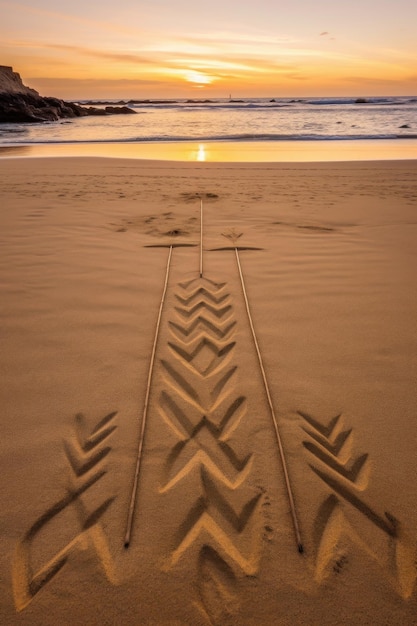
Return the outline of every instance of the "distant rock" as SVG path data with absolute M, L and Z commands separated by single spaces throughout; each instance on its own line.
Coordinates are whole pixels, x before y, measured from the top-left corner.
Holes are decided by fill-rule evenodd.
M 93 116 L 106 116 L 107 114 L 104 108 L 99 108 L 94 106 L 90 106 L 88 107 L 83 107 L 83 109 L 86 113 L 86 115 Z
M 133 104 L 131 105 L 140 104 L 176 104 L 179 102 L 176 100 L 167 99 L 155 100 L 150 99 L 140 100 L 134 99 L 124 103 L 127 104 Z
M 410 125 L 408 124 L 404 124 L 399 127 L 400 128 L 404 128 L 409 129 L 410 127 Z
M 82 106 L 96 106 L 94 107 L 105 105 L 113 106 L 118 105 L 126 105 L 127 103 L 126 101 L 122 100 L 115 102 L 117 101 L 111 100 L 83 100 L 79 102 L 76 103 Z
M 214 101 L 206 99 L 205 100 L 197 99 L 189 99 L 185 101 L 187 102 L 185 103 L 193 103 L 197 104 L 206 103 L 211 103 Z
M 357 98 L 355 101 L 356 104 L 364 104 L 368 103 L 368 100 L 365 98 Z
M 95 107 L 86 108 L 73 103 L 64 101 L 53 97 L 43 97 L 35 90 L 24 85 L 19 74 L 13 71 L 12 67 L 0 66 L 0 123 L 33 123 L 49 121 L 56 121 L 63 118 L 72 118 L 90 115 L 108 115 L 118 113 L 137 113 L 127 107 L 107 107 L 103 109 Z
M 105 113 L 108 114 L 136 114 L 136 111 L 133 110 L 126 106 L 106 106 L 105 109 Z

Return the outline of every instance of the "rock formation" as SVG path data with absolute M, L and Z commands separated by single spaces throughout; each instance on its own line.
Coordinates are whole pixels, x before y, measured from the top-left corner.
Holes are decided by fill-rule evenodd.
M 126 106 L 120 107 L 109 106 L 104 109 L 95 107 L 84 107 L 52 97 L 43 97 L 35 90 L 24 85 L 19 74 L 13 71 L 12 67 L 0 66 L 0 123 L 16 123 L 54 121 L 63 118 L 72 118 L 90 115 L 101 115 L 137 113 Z

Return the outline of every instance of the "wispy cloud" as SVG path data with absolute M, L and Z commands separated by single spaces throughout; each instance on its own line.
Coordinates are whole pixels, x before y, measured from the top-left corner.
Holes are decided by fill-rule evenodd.
M 164 55 L 158 54 L 143 54 L 140 52 L 123 51 L 64 44 L 56 43 L 46 43 L 30 40 L 4 40 L 0 45 L 0 51 L 12 50 L 14 55 L 22 56 L 27 55 L 31 63 L 36 59 L 47 61 L 48 65 L 55 64 L 53 65 L 73 64 L 75 67 L 81 61 L 86 58 L 94 58 L 100 60 L 123 64 L 123 66 L 130 65 L 137 67 L 140 66 L 160 66 L 162 60 Z
M 131 63 L 136 64 L 141 63 L 150 64 L 158 62 L 156 58 L 152 58 L 149 56 L 143 56 L 139 54 L 135 54 L 115 51 L 108 51 L 100 49 L 96 49 L 80 46 L 74 46 L 59 44 L 46 44 L 39 46 L 46 49 L 60 50 L 81 56 L 87 56 L 124 63 Z
M 405 76 L 391 78 L 387 77 L 355 76 L 349 76 L 344 78 L 345 81 L 353 83 L 362 84 L 373 85 L 377 84 L 384 85 L 393 85 L 406 82 L 411 82 L 417 80 L 417 75 Z
M 214 58 L 210 58 L 182 55 L 184 56 L 169 59 L 166 65 L 173 66 L 186 66 L 193 69 L 206 70 L 216 70 L 220 72 L 233 70 L 243 72 L 281 72 L 292 71 L 297 68 L 293 64 L 277 62 L 255 57 L 239 57 L 237 54 L 236 57 L 218 55 Z
M 243 44 L 270 45 L 280 45 L 299 44 L 301 40 L 289 35 L 279 35 L 273 36 L 269 35 L 248 33 L 248 32 L 240 34 L 235 32 L 219 31 L 220 32 L 204 33 L 199 33 L 192 37 L 187 37 L 185 41 L 204 41 L 216 44 L 222 44 L 239 45 Z
M 32 76 L 27 80 L 36 81 L 37 85 L 41 84 L 45 87 L 64 87 L 69 88 L 76 86 L 88 87 L 98 85 L 101 87 L 105 86 L 118 87 L 136 87 L 142 85 L 163 85 L 166 81 L 162 80 L 140 79 L 60 79 L 38 76 Z

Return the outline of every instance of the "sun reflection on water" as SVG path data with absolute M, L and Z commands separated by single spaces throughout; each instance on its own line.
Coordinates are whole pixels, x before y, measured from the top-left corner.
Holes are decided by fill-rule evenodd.
M 196 161 L 206 161 L 206 149 L 204 144 L 199 144 L 198 148 L 197 157 Z
M 149 160 L 194 162 L 206 163 L 213 162 L 288 162 L 351 161 L 411 159 L 417 159 L 417 141 L 409 139 L 398 140 L 318 141 L 243 142 L 222 142 L 192 143 L 188 142 L 120 143 L 31 144 L 0 146 L 0 158 L 27 157 L 88 156 L 144 159 Z

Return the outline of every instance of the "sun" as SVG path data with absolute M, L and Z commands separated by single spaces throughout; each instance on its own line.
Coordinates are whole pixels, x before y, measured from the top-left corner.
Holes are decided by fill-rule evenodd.
M 185 79 L 189 82 L 193 83 L 198 86 L 202 86 L 211 84 L 213 82 L 214 78 L 202 72 L 195 70 L 189 70 L 185 72 Z

